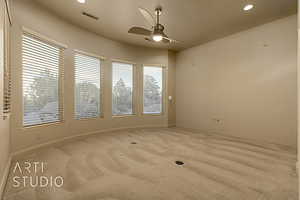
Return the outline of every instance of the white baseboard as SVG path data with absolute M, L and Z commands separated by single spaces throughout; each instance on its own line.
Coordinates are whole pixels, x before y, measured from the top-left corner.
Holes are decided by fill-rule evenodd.
M 49 142 L 41 143 L 43 144 L 34 145 L 30 147 L 19 150 L 12 153 L 12 158 L 14 159 L 19 157 L 25 154 L 32 152 L 37 149 L 40 148 L 50 146 L 55 144 L 58 143 L 64 142 L 68 140 L 78 139 L 78 138 L 105 132 L 118 131 L 122 130 L 126 130 L 142 128 L 166 128 L 167 126 L 163 127 L 165 126 L 160 125 L 158 126 L 153 125 L 149 126 L 139 126 L 131 127 L 113 128 L 107 129 L 90 132 L 86 133 L 69 136 L 58 139 L 53 140 Z
M 12 157 L 10 156 L 7 162 L 3 172 L 3 176 L 1 177 L 0 184 L 0 200 L 3 198 L 3 195 L 7 180 L 9 173 L 10 168 L 12 159 Z

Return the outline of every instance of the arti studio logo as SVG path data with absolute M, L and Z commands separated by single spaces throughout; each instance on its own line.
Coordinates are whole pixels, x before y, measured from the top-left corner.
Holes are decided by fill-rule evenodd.
M 59 176 L 48 176 L 44 174 L 45 172 L 45 163 L 43 162 L 27 162 L 27 161 L 22 163 L 18 162 L 17 161 L 14 167 L 13 174 L 16 176 L 13 176 L 13 187 L 34 187 L 32 188 L 39 187 L 55 187 L 59 188 L 63 186 L 64 182 L 63 177 Z

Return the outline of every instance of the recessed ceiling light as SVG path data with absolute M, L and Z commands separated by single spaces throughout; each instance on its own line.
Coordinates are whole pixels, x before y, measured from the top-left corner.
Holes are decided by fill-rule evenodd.
M 86 1 L 87 0 L 77 0 L 78 2 L 84 4 Z
M 252 4 L 248 4 L 244 6 L 243 10 L 246 11 L 253 9 L 254 5 Z

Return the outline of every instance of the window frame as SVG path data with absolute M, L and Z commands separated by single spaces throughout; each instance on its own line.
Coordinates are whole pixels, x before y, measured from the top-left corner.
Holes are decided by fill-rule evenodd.
M 142 73 L 141 80 L 142 78 L 141 90 L 142 94 L 141 105 L 142 106 L 141 110 L 141 114 L 145 116 L 161 116 L 165 115 L 166 109 L 166 102 L 165 98 L 166 96 L 166 92 L 167 84 L 166 86 L 167 81 L 166 78 L 167 80 L 166 74 L 167 76 L 166 70 L 167 72 L 167 67 L 159 64 L 143 64 L 142 67 Z M 162 97 L 161 95 L 162 103 L 162 108 L 160 113 L 145 113 L 144 110 L 144 68 L 146 67 L 161 68 L 162 70 Z
M 64 92 L 64 65 L 65 51 L 68 47 L 64 44 L 56 41 L 46 36 L 32 30 L 25 27 L 22 27 L 22 31 L 21 38 L 25 35 L 46 44 L 59 48 L 60 52 L 59 58 L 58 77 L 58 91 L 59 111 L 60 115 L 59 117 L 59 121 L 49 122 L 45 123 L 28 125 L 24 125 L 24 116 L 25 112 L 24 101 L 23 74 L 23 64 L 21 61 L 21 70 L 22 68 L 21 77 L 21 83 L 22 113 L 21 119 L 22 127 L 27 129 L 28 128 L 32 128 L 45 126 L 61 124 L 65 122 L 65 111 Z M 23 39 L 21 41 L 21 48 L 22 50 L 23 44 Z M 23 57 L 23 51 L 21 50 L 21 57 Z
M 124 60 L 116 59 L 112 59 L 111 62 L 111 114 L 112 118 L 117 118 L 132 117 L 137 116 L 137 110 L 138 112 L 137 105 L 137 99 L 136 101 L 137 93 L 137 80 L 136 82 L 137 74 L 137 65 L 136 63 Z M 113 63 L 117 63 L 126 64 L 132 65 L 132 114 L 126 114 L 114 115 L 113 112 Z
M 3 119 L 5 119 L 9 117 L 11 113 L 11 65 L 10 67 L 11 63 L 10 55 L 11 57 L 10 50 L 10 29 L 12 24 L 11 21 L 10 14 L 9 5 L 7 1 L 5 1 L 4 10 L 4 20 L 3 18 L 4 24 L 3 36 L 4 42 L 3 40 L 4 49 L 3 56 L 4 54 L 3 73 L 3 111 Z M 6 107 L 6 98 L 9 103 L 7 103 L 9 107 Z
M 104 70 L 103 63 L 106 59 L 105 57 L 95 54 L 80 50 L 76 49 L 74 49 L 73 52 L 74 70 L 74 80 L 73 78 L 74 84 L 73 82 L 74 90 L 74 94 L 73 98 L 74 102 L 73 117 L 75 120 L 81 121 L 97 119 L 103 119 L 105 115 L 104 112 L 104 83 L 105 85 L 104 76 Z M 96 117 L 78 118 L 76 118 L 76 103 L 75 99 L 76 93 L 76 76 L 75 78 L 76 73 L 75 58 L 76 53 L 79 54 L 95 58 L 100 60 L 100 93 L 99 91 L 100 97 L 100 115 Z

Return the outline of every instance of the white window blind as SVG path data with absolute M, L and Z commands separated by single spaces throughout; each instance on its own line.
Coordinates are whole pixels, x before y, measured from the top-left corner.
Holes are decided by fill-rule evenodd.
M 143 109 L 145 114 L 158 114 L 162 113 L 163 103 L 163 68 L 159 67 L 145 66 L 143 69 L 144 74 L 143 87 L 144 93 L 143 91 L 144 101 L 144 107 Z
M 22 56 L 23 76 L 22 74 L 23 82 L 23 101 L 24 105 L 23 122 L 23 126 L 29 126 L 57 122 L 61 121 L 63 112 L 61 89 L 61 82 L 63 75 L 62 60 L 63 62 L 63 51 L 64 49 L 51 43 L 24 32 L 22 40 Z
M 93 118 L 101 116 L 101 88 L 101 66 L 100 68 L 101 63 L 100 59 L 95 57 L 76 52 L 75 55 L 75 119 Z
M 112 86 L 112 111 L 113 115 L 129 115 L 133 114 L 133 65 L 131 64 L 117 62 L 113 62 L 112 67 L 113 79 Z
M 5 24 L 4 20 L 5 14 L 3 3 L 0 3 L 0 113 L 1 111 L 0 115 L 2 118 L 2 112 L 4 107 L 2 103 L 3 103 L 4 99 L 4 92 L 3 94 L 4 87 L 3 82 L 4 84 L 4 78 L 5 56 Z
M 5 10 L 4 27 L 4 49 L 5 47 L 4 54 L 4 83 L 3 106 L 3 113 L 5 114 L 9 114 L 11 110 L 11 77 L 10 64 L 9 45 L 10 47 L 9 40 L 9 31 L 10 25 L 8 15 L 8 14 Z

